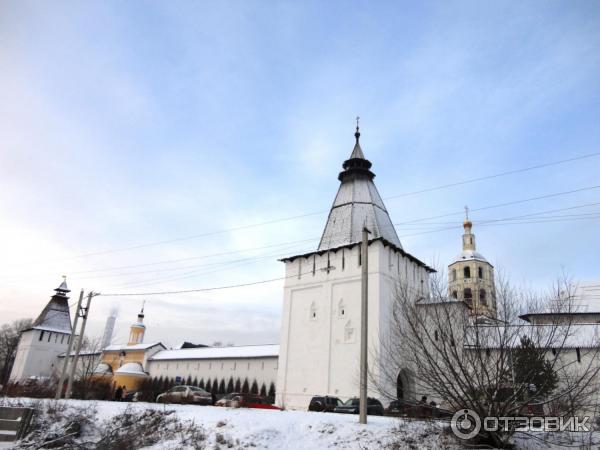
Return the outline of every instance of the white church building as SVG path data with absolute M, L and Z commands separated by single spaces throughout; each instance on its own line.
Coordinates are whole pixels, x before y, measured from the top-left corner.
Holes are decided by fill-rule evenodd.
M 330 211 L 318 249 L 313 252 L 284 258 L 285 278 L 276 404 L 289 409 L 306 409 L 313 395 L 329 395 L 346 398 L 358 396 L 359 378 L 361 291 L 361 259 L 360 244 L 364 226 L 370 231 L 368 250 L 368 340 L 370 352 L 369 367 L 377 383 L 384 383 L 383 377 L 378 380 L 377 369 L 382 361 L 376 361 L 380 356 L 381 340 L 388 336 L 395 287 L 401 282 L 424 296 L 428 295 L 428 276 L 432 269 L 403 249 L 387 211 L 373 181 L 375 175 L 371 170 L 372 163 L 365 158 L 359 142 L 360 134 L 357 126 L 355 146 L 338 177 L 341 184 Z M 379 391 L 371 383 L 369 395 L 380 398 Z

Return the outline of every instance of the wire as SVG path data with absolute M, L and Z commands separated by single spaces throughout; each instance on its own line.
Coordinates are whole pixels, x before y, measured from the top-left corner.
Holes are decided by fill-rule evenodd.
M 544 199 L 580 192 L 597 189 L 600 188 L 600 185 L 593 186 L 555 193 L 525 199 L 502 203 L 492 205 L 473 209 L 470 209 L 470 212 L 474 212 L 518 204 Z M 394 224 L 396 225 L 413 223 L 433 219 L 452 216 L 462 214 L 464 214 L 464 211 L 459 211 L 457 212 L 449 213 L 406 221 Z
M 166 240 L 126 247 L 88 253 L 78 255 L 61 259 L 76 259 L 122 252 L 144 248 L 206 237 L 225 233 L 288 221 L 328 213 L 330 210 L 321 210 L 293 216 L 275 219 L 267 221 L 235 227 Z M 509 175 L 562 164 L 599 156 L 600 152 L 596 152 L 571 158 L 503 172 L 486 176 L 464 180 L 457 182 L 440 185 L 416 191 L 408 192 L 382 198 L 386 200 L 409 196 L 477 182 Z

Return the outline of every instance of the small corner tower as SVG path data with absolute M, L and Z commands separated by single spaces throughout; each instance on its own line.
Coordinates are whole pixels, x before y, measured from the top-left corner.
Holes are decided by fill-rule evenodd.
M 18 382 L 32 377 L 49 378 L 55 375 L 55 367 L 56 357 L 67 350 L 72 331 L 68 295 L 70 291 L 67 286 L 66 276 L 62 283 L 55 289 L 55 293 L 30 328 L 22 331 L 16 353 L 15 360 L 10 377 L 10 382 Z
M 496 319 L 497 312 L 496 297 L 493 266 L 476 250 L 475 236 L 472 232 L 473 225 L 468 216 L 468 208 L 465 206 L 466 216 L 463 224 L 464 232 L 462 239 L 462 251 L 448 267 L 449 294 L 452 298 L 465 301 L 471 308 L 474 315 L 481 315 Z
M 140 312 L 137 317 L 137 322 L 131 325 L 128 346 L 130 346 L 143 343 L 144 336 L 146 327 L 143 323 L 144 315 L 144 304 L 143 304 Z

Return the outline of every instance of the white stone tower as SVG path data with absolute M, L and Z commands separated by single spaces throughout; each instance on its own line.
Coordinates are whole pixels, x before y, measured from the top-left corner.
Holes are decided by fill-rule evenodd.
M 372 351 L 370 367 L 378 381 L 378 361 L 373 360 L 380 350 L 380 340 L 389 335 L 392 301 L 397 283 L 405 283 L 413 290 L 428 296 L 428 275 L 432 270 L 419 260 L 404 251 L 385 207 L 373 182 L 374 174 L 370 169 L 372 164 L 365 158 L 359 142 L 358 126 L 355 134 L 356 142 L 349 159 L 343 163 L 343 170 L 338 177 L 341 184 L 331 209 L 319 246 L 316 251 L 283 259 L 286 267 L 277 389 L 277 404 L 292 409 L 305 409 L 313 395 L 332 395 L 345 399 L 358 395 L 360 328 L 361 272 L 360 245 L 362 228 L 366 225 L 371 233 L 369 243 L 369 346 Z M 371 388 L 369 395 L 379 397 L 378 393 Z
M 496 297 L 493 266 L 476 250 L 475 236 L 472 232 L 472 223 L 468 217 L 468 208 L 466 218 L 463 224 L 464 232 L 462 239 L 462 251 L 448 267 L 449 294 L 452 298 L 465 301 L 470 306 L 473 315 L 496 318 L 497 312 Z
M 66 352 L 72 331 L 70 313 L 67 294 L 70 292 L 65 279 L 55 291 L 56 292 L 31 327 L 21 333 L 14 364 L 10 376 L 10 382 L 18 382 L 23 381 L 31 377 L 48 378 L 54 375 L 57 356 L 62 353 Z

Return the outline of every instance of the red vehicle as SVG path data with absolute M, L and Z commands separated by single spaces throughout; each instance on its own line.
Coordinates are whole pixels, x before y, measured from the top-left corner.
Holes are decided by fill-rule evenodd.
M 222 398 L 215 403 L 215 406 L 222 406 L 236 408 L 245 408 L 268 409 L 280 410 L 280 408 L 271 404 L 263 397 L 251 394 L 231 393 Z

